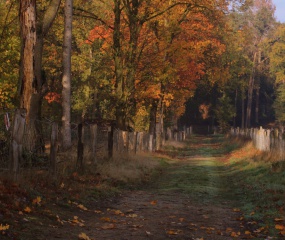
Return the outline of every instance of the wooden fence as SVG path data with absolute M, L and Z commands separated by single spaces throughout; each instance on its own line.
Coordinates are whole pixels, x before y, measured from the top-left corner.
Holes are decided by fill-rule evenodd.
M 233 136 L 236 136 L 248 138 L 252 140 L 254 146 L 259 150 L 268 152 L 271 151 L 281 160 L 285 160 L 285 135 L 284 130 L 276 129 L 264 129 L 261 127 L 259 128 L 242 129 L 238 128 L 231 128 L 230 134 Z
M 111 125 L 106 124 L 86 123 L 81 123 L 77 124 L 72 124 L 73 152 L 76 148 L 77 156 L 76 168 L 83 168 L 87 158 L 92 163 L 96 163 L 98 160 L 103 159 L 111 158 L 115 155 L 126 154 L 136 154 L 142 152 L 152 152 L 161 149 L 167 140 L 172 141 L 184 141 L 186 137 L 193 133 L 192 127 L 184 127 L 182 131 L 168 129 L 164 132 L 153 135 L 145 132 L 129 132 L 120 130 Z M 13 122 L 9 130 L 9 139 L 5 142 L 5 146 L 9 148 L 9 155 L 5 157 L 8 159 L 6 167 L 2 163 L 2 169 L 8 168 L 16 181 L 18 173 L 23 164 L 26 166 L 32 166 L 32 161 L 41 159 L 43 163 L 52 173 L 56 173 L 57 157 L 61 151 L 60 144 L 60 128 L 58 124 L 50 121 L 42 122 L 43 128 L 44 143 L 48 148 L 49 152 L 45 152 L 43 156 L 38 157 L 37 152 L 25 149 L 25 140 L 32 137 L 25 130 L 25 111 L 22 109 L 17 109 L 13 117 Z M 25 161 L 30 161 L 26 165 Z

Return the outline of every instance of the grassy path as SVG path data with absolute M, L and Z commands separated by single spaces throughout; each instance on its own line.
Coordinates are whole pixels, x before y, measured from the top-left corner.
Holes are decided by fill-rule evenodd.
M 154 156 L 162 163 L 162 171 L 149 183 L 134 190 L 123 189 L 119 196 L 101 201 L 90 201 L 81 207 L 77 204 L 53 204 L 52 208 L 42 211 L 42 215 L 36 214 L 21 222 L 22 230 L 19 234 L 19 238 L 11 238 L 7 237 L 4 239 L 39 240 L 72 239 L 95 240 L 138 240 L 151 239 L 155 240 L 176 239 L 210 240 L 229 239 L 284 239 L 281 233 L 274 238 L 268 236 L 273 234 L 265 222 L 261 225 L 261 218 L 257 213 L 260 209 L 251 201 L 256 196 L 256 192 L 252 191 L 250 196 L 246 190 L 247 182 L 243 180 L 249 176 L 247 171 L 236 171 L 236 165 L 228 163 L 229 155 L 237 146 L 229 142 L 222 136 L 213 136 L 209 137 L 195 136 L 179 146 L 168 146 L 161 153 Z M 283 220 L 280 216 L 277 220 L 282 232 Z M 244 206 L 249 212 L 247 217 L 240 209 Z

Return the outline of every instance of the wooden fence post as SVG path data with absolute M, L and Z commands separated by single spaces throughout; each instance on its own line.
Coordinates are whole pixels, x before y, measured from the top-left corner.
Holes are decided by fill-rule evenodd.
M 22 158 L 22 144 L 24 133 L 25 128 L 25 124 L 26 110 L 24 109 L 17 109 L 14 116 L 12 134 L 12 138 L 11 142 L 9 155 L 10 161 L 10 171 L 13 177 L 13 181 L 17 181 L 19 170 L 19 163 L 21 162 Z
M 111 124 L 111 128 L 109 132 L 108 130 L 108 157 L 109 159 L 113 157 L 113 153 L 114 139 L 113 140 L 114 134 L 114 124 Z
M 52 125 L 51 135 L 50 152 L 50 170 L 54 175 L 56 172 L 56 158 L 58 147 L 58 124 L 54 122 Z
M 98 128 L 97 124 L 93 124 L 95 125 L 92 125 L 90 129 L 91 131 L 91 147 L 93 162 L 93 164 L 96 164 L 97 160 L 97 142 Z
M 83 171 L 84 168 L 83 163 L 84 146 L 82 140 L 83 125 L 81 122 L 78 126 L 78 137 L 77 154 L 77 158 L 76 169 L 78 169 L 82 171 Z

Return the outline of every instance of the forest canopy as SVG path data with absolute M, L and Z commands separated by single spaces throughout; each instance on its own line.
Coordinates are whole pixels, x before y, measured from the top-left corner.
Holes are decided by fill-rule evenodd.
M 285 89 L 284 85 L 285 39 L 285 27 L 274 18 L 275 7 L 271 0 L 198 0 L 171 1 L 145 0 L 65 0 L 23 0 L 20 7 L 18 0 L 0 1 L 0 107 L 2 112 L 8 111 L 21 107 L 26 108 L 31 127 L 37 129 L 32 122 L 36 119 L 48 118 L 52 121 L 61 121 L 66 113 L 66 107 L 70 108 L 71 122 L 78 122 L 88 119 L 114 120 L 118 128 L 152 132 L 167 127 L 178 128 L 182 126 L 200 123 L 209 124 L 218 124 L 222 130 L 228 129 L 230 125 L 238 126 L 243 128 L 285 121 Z M 70 47 L 71 60 L 69 93 L 64 91 L 65 87 L 62 80 L 68 70 L 64 65 L 63 46 L 65 50 Z M 68 27 L 66 17 L 68 5 L 72 24 L 70 46 L 66 35 Z M 24 20 L 28 9 L 32 15 L 30 29 Z M 26 49 L 30 35 L 34 34 L 33 40 L 30 39 L 30 50 Z M 27 73 L 29 56 L 33 64 Z M 66 103 L 66 95 L 70 94 L 70 102 Z

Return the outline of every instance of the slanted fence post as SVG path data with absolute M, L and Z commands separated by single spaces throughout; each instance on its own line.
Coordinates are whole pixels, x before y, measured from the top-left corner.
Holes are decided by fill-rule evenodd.
M 24 134 L 25 126 L 26 110 L 24 109 L 17 109 L 14 116 L 12 133 L 12 137 L 10 145 L 10 150 L 9 154 L 10 162 L 10 171 L 13 177 L 13 181 L 17 181 L 18 176 L 19 172 L 19 165 L 22 159 L 22 148 L 23 150 L 22 143 Z

